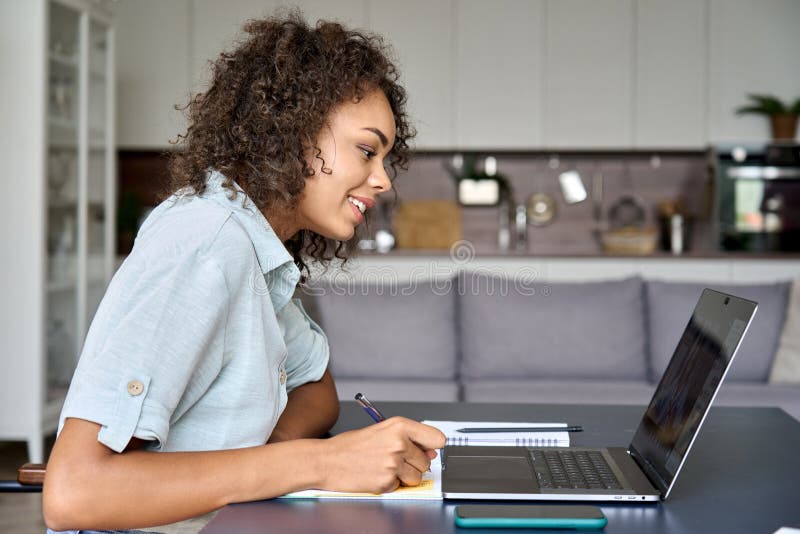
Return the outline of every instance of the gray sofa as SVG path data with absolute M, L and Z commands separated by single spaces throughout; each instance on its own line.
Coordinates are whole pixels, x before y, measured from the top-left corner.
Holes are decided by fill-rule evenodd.
M 331 348 L 331 367 L 341 399 L 350 399 L 360 390 L 374 400 L 403 400 L 493 402 L 647 404 L 704 287 L 708 286 L 760 302 L 758 312 L 716 401 L 720 405 L 778 406 L 800 420 L 800 383 L 777 383 L 770 375 L 784 327 L 792 282 L 732 286 L 652 281 L 636 278 L 583 283 L 522 284 L 482 272 L 463 272 L 453 279 L 406 284 L 318 283 L 303 291 L 304 305 L 327 333 Z

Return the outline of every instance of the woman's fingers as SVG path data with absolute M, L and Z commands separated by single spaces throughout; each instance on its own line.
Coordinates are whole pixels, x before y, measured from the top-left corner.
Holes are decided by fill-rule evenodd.
M 408 432 L 408 437 L 422 449 L 427 450 L 439 449 L 445 447 L 446 438 L 444 434 L 438 429 L 432 426 L 423 424 L 418 422 L 406 419 Z
M 412 442 L 409 442 L 407 451 L 404 457 L 405 463 L 411 466 L 421 473 L 426 472 L 430 466 L 430 460 L 427 454 Z
M 398 478 L 403 486 L 416 486 L 420 484 L 424 471 L 420 471 L 418 468 L 411 464 L 405 463 L 400 469 L 398 473 Z

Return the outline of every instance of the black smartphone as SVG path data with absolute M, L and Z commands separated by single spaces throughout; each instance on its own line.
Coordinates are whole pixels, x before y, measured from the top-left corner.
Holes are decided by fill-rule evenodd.
M 460 527 L 469 528 L 539 528 L 562 529 L 579 529 L 584 530 L 605 528 L 607 519 L 599 507 L 586 505 L 460 505 L 455 508 L 455 524 Z

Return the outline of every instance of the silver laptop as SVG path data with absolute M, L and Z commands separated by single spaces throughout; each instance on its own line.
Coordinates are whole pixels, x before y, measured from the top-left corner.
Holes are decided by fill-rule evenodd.
M 602 448 L 570 447 L 563 448 L 446 446 L 442 455 L 442 489 L 445 498 L 458 499 L 601 501 L 657 501 L 668 497 L 684 462 L 756 311 L 757 303 L 705 288 L 699 300 L 629 447 L 606 447 Z

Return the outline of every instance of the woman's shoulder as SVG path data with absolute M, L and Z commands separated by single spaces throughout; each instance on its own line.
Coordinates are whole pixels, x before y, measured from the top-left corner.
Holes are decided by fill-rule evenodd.
M 252 253 L 252 245 L 246 233 L 233 219 L 232 210 L 202 196 L 188 195 L 170 197 L 154 209 L 142 226 L 137 237 L 132 254 L 140 255 L 148 259 L 160 259 L 205 256 L 229 261 L 247 253 Z

